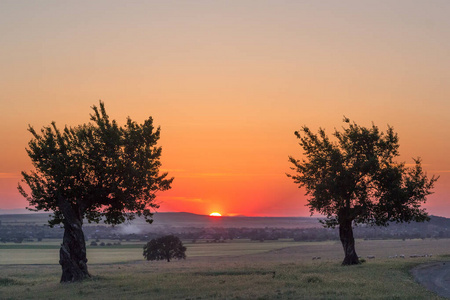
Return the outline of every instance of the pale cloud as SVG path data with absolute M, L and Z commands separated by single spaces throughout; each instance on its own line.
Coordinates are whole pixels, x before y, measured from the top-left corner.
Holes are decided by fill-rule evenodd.
M 414 167 L 417 165 L 414 163 L 405 163 L 405 166 L 408 167 Z M 421 163 L 422 168 L 423 167 L 428 167 L 432 165 L 430 164 L 425 164 Z
M 0 173 L 0 179 L 5 179 L 20 178 L 20 174 L 18 173 Z
M 161 196 L 158 198 L 166 198 L 163 200 L 167 201 L 168 200 L 183 201 L 201 203 L 205 203 L 206 201 L 200 198 L 190 197 L 178 196 L 172 197 L 174 196 Z
M 223 177 L 221 178 L 240 177 L 247 177 L 274 176 L 284 176 L 284 173 L 243 173 L 221 172 L 188 172 L 183 169 L 161 169 L 162 172 L 169 172 L 177 178 L 218 178 Z
M 273 176 L 282 176 L 285 174 L 283 173 L 278 174 L 272 173 L 263 174 L 249 173 L 187 173 L 185 174 L 177 177 L 186 178 L 218 178 L 223 177 L 221 178 L 238 177 L 253 177 L 268 176 L 272 177 Z
M 163 172 L 172 172 L 176 173 L 181 172 L 185 172 L 185 170 L 181 169 L 167 169 L 161 168 L 160 170 Z

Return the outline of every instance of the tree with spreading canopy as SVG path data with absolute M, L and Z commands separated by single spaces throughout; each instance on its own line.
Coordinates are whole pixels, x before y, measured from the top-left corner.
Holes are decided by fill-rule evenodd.
M 111 121 L 106 113 L 104 103 L 100 101 L 100 106 L 92 106 L 91 122 L 74 127 L 65 127 L 61 132 L 52 121 L 51 126 L 43 127 L 39 133 L 30 125 L 28 131 L 33 135 L 28 145 L 27 152 L 35 169 L 29 172 L 22 172 L 22 181 L 28 188 L 19 184 L 18 188 L 22 195 L 27 198 L 30 205 L 29 209 L 35 211 L 49 211 L 54 212 L 49 221 L 50 226 L 62 224 L 64 228 L 64 235 L 60 250 L 60 263 L 62 267 L 61 282 L 79 281 L 91 276 L 88 274 L 85 240 L 82 225 L 85 220 L 98 223 L 102 220 L 107 224 L 119 224 L 141 215 L 151 224 L 153 211 L 159 207 L 156 201 L 156 192 L 170 189 L 173 178 L 169 178 L 166 172 L 160 173 L 161 164 L 160 160 L 162 148 L 156 145 L 160 137 L 160 128 L 155 128 L 151 116 L 140 125 L 129 118 L 124 126 L 119 126 L 115 120 Z
M 148 260 L 167 260 L 168 263 L 172 259 L 186 259 L 185 251 L 186 253 L 186 248 L 178 237 L 173 235 L 168 235 L 159 238 L 150 240 L 144 247 L 143 256 Z
M 421 205 L 426 202 L 426 198 L 431 192 L 438 177 L 429 178 L 422 168 L 420 158 L 414 159 L 414 167 L 407 167 L 404 162 L 398 163 L 393 160 L 399 155 L 398 136 L 390 125 L 385 133 L 380 131 L 377 126 L 364 127 L 352 122 L 348 118 L 344 118 L 345 126 L 342 131 L 334 130 L 334 141 L 328 137 L 324 129 L 319 129 L 317 135 L 304 125 L 300 132 L 295 132 L 296 137 L 300 140 L 299 145 L 303 148 L 304 158 L 300 160 L 290 156 L 289 160 L 295 166 L 291 167 L 295 174 L 287 174 L 300 187 L 305 188 L 311 214 L 317 212 L 327 217 L 323 222 L 324 226 L 333 228 L 339 225 L 339 234 L 345 255 L 342 265 L 351 265 L 360 263 L 356 253 L 353 232 L 353 225 L 364 224 L 386 226 L 391 222 L 429 221 L 429 217 L 426 211 Z

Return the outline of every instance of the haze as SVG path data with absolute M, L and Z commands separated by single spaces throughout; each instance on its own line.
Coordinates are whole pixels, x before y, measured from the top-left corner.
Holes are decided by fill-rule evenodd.
M 293 132 L 305 124 L 316 130 L 321 126 L 330 133 L 341 126 L 344 115 L 362 125 L 374 123 L 384 130 L 390 123 L 400 136 L 400 161 L 413 162 L 411 158 L 420 156 L 429 175 L 440 175 L 434 194 L 429 197 L 426 206 L 431 214 L 450 217 L 448 198 L 450 191 L 450 86 L 450 38 L 450 1 L 139 1 L 131 3 L 120 1 L 34 2 L 13 0 L 0 2 L 0 113 L 0 209 L 24 208 L 27 203 L 16 190 L 21 171 L 33 168 L 25 151 L 30 135 L 27 131 L 28 123 L 38 129 L 54 120 L 59 127 L 88 123 L 91 106 L 103 100 L 110 116 L 123 124 L 127 116 L 140 122 L 150 116 L 162 127 L 163 168 L 175 177 L 172 190 L 159 194 L 160 211 L 183 211 L 207 215 L 215 210 L 223 215 L 275 216 L 305 216 L 309 214 L 303 190 L 297 188 L 285 174 L 289 169 L 288 155 L 302 157 Z

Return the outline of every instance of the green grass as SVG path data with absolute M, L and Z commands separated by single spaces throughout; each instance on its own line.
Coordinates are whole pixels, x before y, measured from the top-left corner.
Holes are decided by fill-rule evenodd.
M 207 243 L 203 242 L 193 243 L 185 243 L 188 257 L 207 256 L 229 256 L 253 254 L 265 252 L 286 247 L 302 245 L 302 242 L 284 241 L 268 241 L 264 243 L 246 240 L 238 240 L 233 242 L 221 243 Z M 0 245 L 0 250 L 2 254 L 0 257 L 0 265 L 15 264 L 58 264 L 59 252 L 60 244 L 53 241 L 46 241 L 42 242 L 28 243 L 18 244 L 12 243 Z M 89 264 L 119 263 L 137 261 L 143 260 L 143 250 L 144 242 L 124 242 L 120 245 L 104 246 L 87 246 L 87 253 Z
M 357 250 L 360 255 L 377 255 L 376 259 L 368 261 L 362 265 L 346 267 L 341 266 L 342 254 L 341 246 L 334 242 L 313 243 L 275 242 L 260 242 L 239 241 L 221 244 L 204 243 L 188 244 L 188 256 L 186 260 L 167 262 L 148 262 L 143 260 L 140 248 L 121 248 L 107 247 L 89 248 L 88 253 L 102 255 L 98 263 L 90 262 L 89 269 L 93 278 L 80 283 L 70 284 L 59 284 L 61 269 L 57 264 L 49 265 L 30 265 L 24 264 L 0 265 L 0 299 L 442 299 L 427 291 L 411 277 L 409 270 L 418 264 L 435 260 L 449 260 L 447 253 L 450 240 L 413 240 L 411 241 L 357 241 Z M 407 256 L 412 254 L 433 253 L 433 258 L 424 258 L 388 259 L 387 256 L 401 253 Z M 135 250 L 139 259 L 129 261 Z M 321 256 L 322 260 L 312 260 L 312 256 Z M 1 248 L 2 260 L 5 254 Z M 21 250 L 32 252 L 30 248 Z M 434 254 L 443 254 L 439 258 Z M 111 264 L 104 261 L 116 261 Z M 31 257 L 37 253 L 29 253 Z

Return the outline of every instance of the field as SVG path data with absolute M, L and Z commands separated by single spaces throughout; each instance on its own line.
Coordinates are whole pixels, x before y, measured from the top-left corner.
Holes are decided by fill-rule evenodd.
M 297 242 L 289 241 L 257 242 L 238 240 L 226 243 L 187 243 L 187 260 L 167 262 L 147 262 L 142 259 L 142 243 L 132 242 L 110 247 L 88 247 L 89 268 L 93 279 L 77 284 L 59 284 L 60 268 L 58 264 L 58 242 L 45 240 L 40 243 L 0 245 L 0 299 L 441 299 L 415 282 L 408 270 L 421 263 L 438 260 L 449 260 L 447 255 L 450 244 L 449 239 L 410 240 L 357 241 L 357 252 L 363 257 L 371 255 L 377 257 L 357 266 L 341 267 L 342 251 L 340 244 L 335 242 Z M 412 258 L 409 255 L 434 254 L 430 257 Z M 388 258 L 403 253 L 406 258 Z M 322 258 L 313 260 L 317 255 Z

